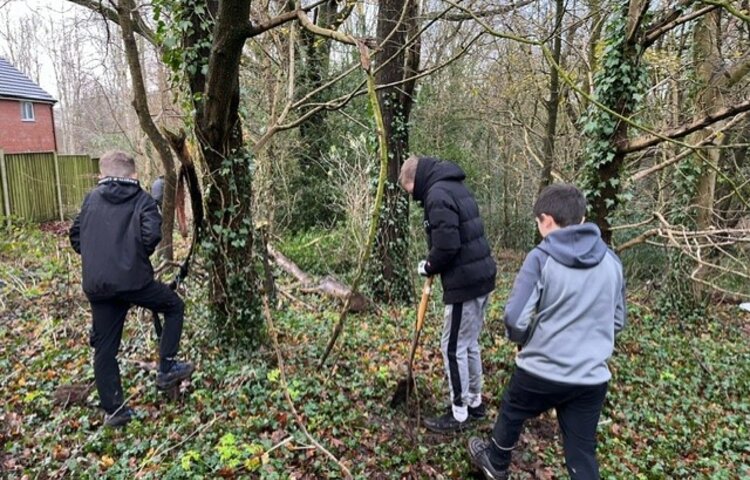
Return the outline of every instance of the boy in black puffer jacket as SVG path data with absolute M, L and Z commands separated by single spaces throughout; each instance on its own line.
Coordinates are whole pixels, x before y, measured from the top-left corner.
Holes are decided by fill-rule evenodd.
M 193 364 L 175 361 L 183 323 L 184 303 L 175 292 L 163 283 L 155 281 L 153 269 L 149 259 L 161 239 L 161 218 L 155 200 L 141 188 L 136 176 L 134 159 L 123 152 L 112 151 L 104 154 L 100 160 L 101 178 L 96 188 L 87 195 L 69 233 L 70 241 L 74 250 L 82 256 L 83 289 L 91 305 L 93 319 L 91 344 L 94 349 L 94 373 L 101 404 L 106 413 L 104 423 L 108 426 L 120 426 L 130 422 L 135 412 L 124 403 L 120 374 L 116 357 L 120 344 L 125 318 L 132 303 L 165 315 L 165 321 L 160 343 L 160 366 L 156 381 L 158 389 L 168 389 L 192 374 Z
M 445 318 L 441 345 L 451 394 L 451 408 L 441 416 L 425 419 L 424 424 L 429 430 L 441 433 L 448 433 L 464 429 L 472 421 L 486 416 L 481 394 L 482 384 L 482 366 L 478 338 L 483 326 L 489 295 L 495 288 L 496 267 L 484 232 L 484 228 L 475 199 L 463 183 L 465 173 L 454 163 L 426 157 L 411 156 L 403 163 L 399 180 L 402 188 L 424 207 L 424 219 L 429 249 L 428 257 L 418 265 L 419 274 L 425 276 L 440 275 L 444 292 Z

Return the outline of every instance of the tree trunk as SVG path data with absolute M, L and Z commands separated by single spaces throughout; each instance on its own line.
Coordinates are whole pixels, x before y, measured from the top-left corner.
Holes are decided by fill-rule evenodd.
M 696 116 L 699 118 L 714 109 L 722 107 L 724 103 L 719 86 L 715 80 L 715 73 L 721 71 L 722 61 L 719 45 L 720 29 L 720 8 L 705 15 L 699 20 L 694 32 L 694 66 L 698 83 L 703 89 L 698 92 L 696 100 Z M 700 173 L 696 183 L 696 188 L 693 200 L 693 206 L 695 210 L 695 229 L 700 230 L 707 230 L 713 225 L 714 203 L 717 173 L 721 152 L 718 148 L 706 148 L 701 151 L 702 159 L 698 159 L 697 163 Z M 698 281 L 693 283 L 693 291 L 696 299 L 701 299 L 705 292 L 705 285 Z M 695 143 L 699 143 L 712 133 L 707 130 L 702 130 L 695 134 Z M 698 264 L 698 270 L 695 275 L 700 279 L 704 279 L 708 272 Z M 710 167 L 706 162 L 710 163 L 714 168 Z
M 173 238 L 176 183 L 176 179 L 174 160 L 168 143 L 161 133 L 151 117 L 148 104 L 148 97 L 144 82 L 140 59 L 133 28 L 133 20 L 131 16 L 135 9 L 134 0 L 120 0 L 117 5 L 117 12 L 133 87 L 134 98 L 133 103 L 141 128 L 146 134 L 158 153 L 164 170 L 164 196 L 162 208 L 162 240 L 159 247 L 159 251 L 164 258 L 172 260 L 173 256 Z
M 205 3 L 215 22 L 211 31 L 207 31 L 204 19 L 194 13 L 190 17 L 194 27 L 192 36 L 186 39 L 189 45 L 197 49 L 197 59 L 209 58 L 205 76 L 201 65 L 195 65 L 188 80 L 195 100 L 196 118 L 196 134 L 205 164 L 208 185 L 205 248 L 210 274 L 209 303 L 217 326 L 226 338 L 257 341 L 262 330 L 253 257 L 253 222 L 251 210 L 251 156 L 243 146 L 241 125 L 238 112 L 239 102 L 239 66 L 245 38 L 240 28 L 249 19 L 250 3 L 242 0 L 209 0 Z M 210 54 L 205 43 L 196 43 L 211 37 Z
M 327 177 L 327 169 L 321 164 L 321 159 L 327 152 L 331 142 L 329 129 L 326 122 L 326 110 L 320 110 L 299 126 L 302 148 L 299 158 L 300 174 L 296 181 L 295 189 L 299 194 L 299 199 L 293 207 L 292 229 L 304 229 L 317 225 L 329 225 L 335 220 L 337 212 L 333 207 L 332 197 L 334 193 Z M 323 85 L 329 71 L 331 39 L 317 36 L 307 30 L 303 29 L 300 36 L 303 53 L 301 61 L 301 85 L 303 94 L 313 91 Z M 336 18 L 336 1 L 329 0 L 318 7 L 315 23 L 323 28 L 330 29 Z M 328 90 L 314 95 L 311 100 L 317 103 L 328 101 Z
M 388 145 L 389 159 L 387 185 L 375 246 L 374 257 L 370 267 L 370 285 L 375 299 L 389 302 L 410 300 L 412 293 L 406 261 L 408 257 L 408 196 L 397 186 L 401 165 L 409 152 L 409 119 L 413 103 L 415 80 L 404 83 L 379 90 L 378 99 L 382 113 Z M 379 6 L 377 36 L 382 48 L 376 56 L 376 81 L 378 85 L 389 84 L 411 78 L 419 70 L 420 46 L 419 41 L 406 48 L 407 41 L 416 34 L 418 10 L 417 0 L 382 0 Z
M 593 219 L 600 228 L 603 240 L 608 243 L 612 241 L 611 218 L 619 204 L 620 178 L 626 154 L 618 147 L 627 143 L 629 125 L 592 105 L 591 109 L 597 109 L 592 118 L 598 122 L 597 134 L 589 140 L 589 170 L 587 174 L 590 207 Z M 613 61 L 607 63 L 607 58 L 602 62 L 604 66 L 596 77 L 603 86 L 612 81 L 613 87 L 597 96 L 609 108 L 623 117 L 629 117 L 636 105 L 635 96 L 639 93 L 637 88 L 623 87 L 623 85 L 636 86 L 641 82 L 639 74 L 641 70 L 638 42 L 643 32 L 643 20 L 650 0 L 631 0 L 627 7 L 624 20 L 615 28 L 609 32 L 610 39 L 617 47 L 610 50 L 608 54 Z M 615 86 L 620 89 L 611 94 Z M 595 90 L 601 87 L 596 85 Z
M 724 102 L 719 87 L 715 80 L 716 73 L 722 70 L 722 60 L 719 48 L 720 27 L 719 23 L 721 9 L 716 9 L 702 17 L 699 21 L 694 33 L 694 61 L 698 82 L 704 89 L 698 93 L 696 100 L 696 117 L 699 118 L 711 111 L 724 106 Z M 701 230 L 706 230 L 712 225 L 714 196 L 716 185 L 716 170 L 706 165 L 702 160 L 698 160 L 701 172 L 697 182 L 694 203 L 696 211 L 696 229 Z M 718 168 L 720 156 L 720 150 L 716 148 L 702 149 L 702 154 L 708 162 Z M 697 144 L 712 132 L 706 130 L 702 130 L 695 134 Z
M 551 68 L 550 77 L 549 98 L 546 103 L 547 116 L 545 130 L 545 136 L 543 144 L 543 155 L 542 159 L 543 165 L 540 182 L 539 191 L 552 183 L 552 170 L 554 165 L 555 149 L 555 139 L 557 128 L 558 111 L 560 102 L 560 82 L 559 73 L 556 68 Z M 562 27 L 565 11 L 565 7 L 564 0 L 556 0 L 555 24 L 554 28 L 552 53 L 554 60 L 557 65 L 562 65 L 561 61 L 562 45 Z

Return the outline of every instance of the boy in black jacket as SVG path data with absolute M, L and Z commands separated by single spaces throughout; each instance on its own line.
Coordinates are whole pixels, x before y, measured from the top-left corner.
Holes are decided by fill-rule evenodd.
M 426 157 L 411 156 L 403 163 L 399 180 L 402 187 L 424 206 L 424 220 L 429 249 L 427 259 L 420 262 L 417 270 L 424 276 L 441 275 L 445 303 L 444 326 L 441 345 L 451 394 L 451 407 L 441 416 L 425 419 L 424 424 L 431 432 L 448 433 L 466 428 L 471 420 L 478 420 L 486 416 L 481 394 L 482 384 L 482 365 L 478 339 L 484 323 L 484 317 L 489 297 L 495 286 L 496 267 L 484 231 L 477 204 L 472 194 L 464 185 L 465 173 L 454 163 Z
M 184 303 L 175 292 L 163 283 L 155 281 L 153 269 L 149 259 L 161 239 L 161 218 L 154 199 L 141 188 L 136 176 L 134 159 L 123 152 L 112 151 L 104 154 L 100 160 L 101 178 L 96 188 L 87 195 L 69 233 L 70 241 L 74 250 L 82 256 L 83 289 L 91 305 L 93 321 L 91 344 L 94 349 L 94 373 L 101 404 L 106 413 L 104 423 L 108 426 L 123 426 L 134 417 L 134 411 L 124 403 L 120 374 L 116 357 L 120 344 L 125 319 L 132 303 L 163 314 L 165 319 L 160 345 L 160 365 L 156 383 L 159 389 L 168 389 L 192 374 L 193 364 L 175 361 L 183 323 Z

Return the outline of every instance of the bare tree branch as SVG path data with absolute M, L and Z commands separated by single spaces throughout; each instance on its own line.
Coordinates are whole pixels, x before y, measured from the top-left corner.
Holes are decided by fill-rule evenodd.
M 475 18 L 483 18 L 508 13 L 524 6 L 528 5 L 537 1 L 538 0 L 523 0 L 516 3 L 502 6 L 492 9 L 479 12 L 467 13 L 448 15 L 444 15 L 444 12 L 430 12 L 423 15 L 423 19 L 431 20 L 434 19 L 440 19 L 448 21 L 462 21 L 471 20 Z
M 672 12 L 659 22 L 648 29 L 642 44 L 644 48 L 651 45 L 662 36 L 680 25 L 700 17 L 719 7 L 714 5 L 711 5 L 682 16 L 678 16 L 682 6 L 688 5 L 694 2 L 694 0 L 688 0 L 680 3 Z
M 357 45 L 356 39 L 352 36 L 338 31 L 323 28 L 316 25 L 310 20 L 302 9 L 294 10 L 302 26 L 313 34 L 326 37 L 331 38 L 345 44 L 353 45 Z M 372 43 L 371 41 L 369 46 L 373 47 Z
M 728 69 L 725 73 L 725 79 L 723 83 L 725 87 L 729 87 L 733 86 L 737 83 L 749 73 L 750 73 L 750 54 L 746 54 L 743 59 L 738 61 L 735 65 Z
M 615 250 L 618 255 L 624 251 L 631 248 L 644 243 L 650 238 L 658 235 L 660 230 L 659 228 L 655 228 L 646 231 L 635 237 L 627 241 L 620 245 L 615 247 Z
M 628 8 L 628 22 L 626 39 L 626 43 L 631 45 L 635 43 L 637 33 L 641 30 L 640 26 L 644 21 L 650 5 L 650 0 L 630 0 Z
M 717 110 L 686 125 L 668 130 L 657 135 L 649 135 L 633 139 L 618 147 L 618 152 L 623 153 L 632 153 L 658 144 L 668 139 L 678 139 L 709 126 L 715 123 L 746 111 L 750 111 L 750 98 L 735 105 Z
M 135 27 L 134 14 L 136 10 L 133 0 L 119 0 L 117 8 L 118 21 L 122 31 L 122 38 L 132 82 L 134 99 L 132 104 L 138 118 L 141 129 L 146 134 L 158 153 L 164 169 L 165 182 L 162 235 L 163 239 L 160 249 L 165 258 L 171 260 L 173 256 L 172 234 L 174 229 L 176 184 L 177 180 L 172 152 L 168 143 L 151 116 L 149 109 L 147 92 L 138 49 L 134 33 Z
M 337 30 L 346 20 L 351 14 L 357 2 L 356 0 L 347 0 L 343 8 L 338 12 L 336 17 L 332 24 L 327 27 L 333 30 Z
M 102 0 L 67 0 L 70 2 L 83 7 L 100 14 L 109 21 L 119 25 L 119 18 L 117 13 L 113 8 L 105 6 Z M 133 28 L 134 32 L 145 38 L 148 42 L 155 46 L 157 45 L 155 32 L 148 26 L 140 15 L 134 15 L 134 19 Z
M 247 38 L 251 38 L 288 22 L 298 19 L 300 14 L 303 15 L 308 12 L 313 10 L 329 0 L 320 0 L 305 7 L 296 4 L 294 9 L 280 14 L 265 21 L 254 24 L 250 21 L 237 33 Z M 342 23 L 348 15 L 347 11 L 350 12 L 353 8 L 353 4 L 345 6 L 341 14 L 345 18 L 341 19 Z
M 353 98 L 367 93 L 367 90 L 363 89 L 364 83 L 363 81 L 356 89 L 347 94 L 325 103 L 299 105 L 299 102 L 293 106 L 297 108 L 307 106 L 313 107 L 298 118 L 293 121 L 286 124 L 280 125 L 275 129 L 278 131 L 287 130 L 298 126 L 315 113 L 323 109 L 330 110 L 338 110 L 348 104 Z M 476 36 L 463 48 L 455 55 L 441 64 L 435 66 L 429 69 L 425 70 L 414 76 L 393 83 L 377 85 L 376 90 L 379 90 L 390 87 L 403 84 L 429 75 L 451 64 L 463 56 L 468 50 L 483 34 L 481 33 Z M 351 71 L 360 67 L 357 64 Z M 347 70 L 346 74 L 350 73 Z
M 733 127 L 748 115 L 744 113 L 734 117 L 734 118 L 720 129 L 717 129 L 692 148 L 687 149 L 681 153 L 663 162 L 644 169 L 632 175 L 628 180 L 630 182 L 637 181 L 645 177 L 663 169 L 682 160 L 694 152 L 694 148 L 698 148 L 706 145 L 712 142 L 718 136 L 727 130 Z
M 298 10 L 293 10 L 291 11 L 285 12 L 266 21 L 254 25 L 249 21 L 240 33 L 240 34 L 247 38 L 250 38 L 288 22 L 296 19 L 298 14 Z
M 746 22 L 750 23 L 750 15 L 745 14 L 739 9 L 731 5 L 729 1 L 717 0 L 702 0 L 702 2 L 707 4 L 721 7 L 727 11 L 732 15 Z

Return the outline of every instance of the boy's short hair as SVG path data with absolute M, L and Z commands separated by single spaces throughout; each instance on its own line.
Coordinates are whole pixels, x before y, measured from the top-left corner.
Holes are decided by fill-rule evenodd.
M 112 177 L 119 177 L 128 178 L 134 176 L 136 169 L 133 157 L 124 152 L 113 150 L 105 153 L 100 157 L 99 164 L 100 171 L 103 176 Z
M 580 224 L 583 220 L 586 213 L 587 204 L 586 199 L 582 192 L 578 188 L 573 185 L 560 183 L 547 186 L 541 192 L 534 205 L 533 210 L 535 217 L 540 218 L 542 213 L 551 216 L 559 227 L 566 227 L 572 225 Z
M 417 167 L 420 157 L 416 155 L 411 155 L 404 162 L 401 167 L 399 178 L 399 184 L 403 186 L 408 182 L 412 182 L 415 180 Z

